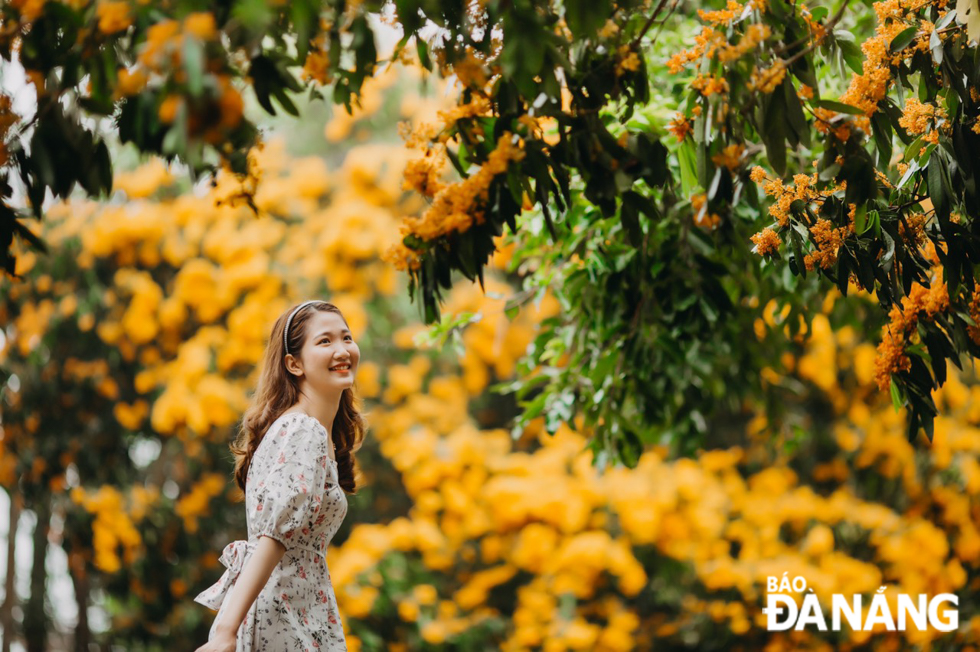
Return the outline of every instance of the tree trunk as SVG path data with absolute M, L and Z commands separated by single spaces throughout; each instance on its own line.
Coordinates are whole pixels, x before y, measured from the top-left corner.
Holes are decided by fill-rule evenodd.
M 89 652 L 90 633 L 87 612 L 89 601 L 89 584 L 84 561 L 82 561 L 80 569 L 74 568 L 69 562 L 78 608 L 78 622 L 75 630 L 74 645 L 75 652 Z
M 9 502 L 9 510 L 6 559 L 6 575 L 4 584 L 5 596 L 3 604 L 0 608 L 0 624 L 3 630 L 3 638 L 0 652 L 10 652 L 11 644 L 15 630 L 13 615 L 13 608 L 17 601 L 15 581 L 16 562 L 15 558 L 17 533 L 20 513 L 20 497 L 12 492 L 8 492 Z
M 31 592 L 24 615 L 24 632 L 28 652 L 46 652 L 46 635 L 48 624 L 45 608 L 46 586 L 46 568 L 45 564 L 50 524 L 50 508 L 47 496 L 40 496 L 36 504 L 37 523 L 33 537 L 33 561 L 31 575 Z

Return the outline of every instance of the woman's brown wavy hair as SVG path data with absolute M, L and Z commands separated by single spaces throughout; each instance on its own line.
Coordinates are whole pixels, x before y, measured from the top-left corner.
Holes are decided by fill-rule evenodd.
M 237 439 L 229 446 L 236 459 L 234 474 L 238 486 L 244 494 L 247 475 L 254 453 L 270 425 L 299 400 L 299 379 L 287 370 L 285 362 L 284 328 L 289 314 L 296 308 L 295 304 L 282 314 L 275 323 L 266 349 L 261 373 L 256 390 L 244 414 Z M 356 494 L 354 453 L 361 447 L 367 426 L 356 405 L 359 401 L 355 394 L 356 380 L 352 387 L 343 390 L 337 414 L 330 429 L 330 434 L 336 449 L 336 458 L 340 485 L 348 494 Z M 298 358 L 306 337 L 308 323 L 314 311 L 335 312 L 347 323 L 338 307 L 328 302 L 322 301 L 305 307 L 296 313 L 289 325 L 289 351 Z

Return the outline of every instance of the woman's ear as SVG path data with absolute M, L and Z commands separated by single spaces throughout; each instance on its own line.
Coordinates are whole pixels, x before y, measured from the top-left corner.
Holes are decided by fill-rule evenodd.
M 301 365 L 292 354 L 287 354 L 285 358 L 285 365 L 288 371 L 295 376 L 302 377 L 303 373 L 304 373 Z

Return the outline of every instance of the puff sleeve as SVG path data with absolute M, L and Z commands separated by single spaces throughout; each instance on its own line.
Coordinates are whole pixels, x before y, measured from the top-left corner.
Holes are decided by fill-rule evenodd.
M 295 540 L 293 536 L 312 526 L 324 497 L 327 474 L 327 444 L 324 434 L 307 419 L 297 419 L 279 431 L 266 435 L 276 438 L 270 442 L 268 471 L 251 480 L 256 483 L 254 489 L 248 491 L 248 504 L 251 529 L 256 538 L 266 536 L 276 539 L 288 549 Z

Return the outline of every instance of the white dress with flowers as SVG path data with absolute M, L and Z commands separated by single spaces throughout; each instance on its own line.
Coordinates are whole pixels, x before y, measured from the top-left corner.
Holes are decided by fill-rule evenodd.
M 255 452 L 246 479 L 246 499 L 248 540 L 235 541 L 225 546 L 220 559 L 228 569 L 218 582 L 198 595 L 195 601 L 218 611 L 209 636 L 210 641 L 223 615 L 225 600 L 262 535 L 270 536 L 286 546 L 285 554 L 251 607 L 238 631 L 236 652 L 303 652 L 347 650 L 346 641 L 326 560 L 327 547 L 346 516 L 347 496 L 338 483 L 337 465 L 328 452 L 328 433 L 318 420 L 303 413 L 289 413 L 281 416 L 270 426 Z

